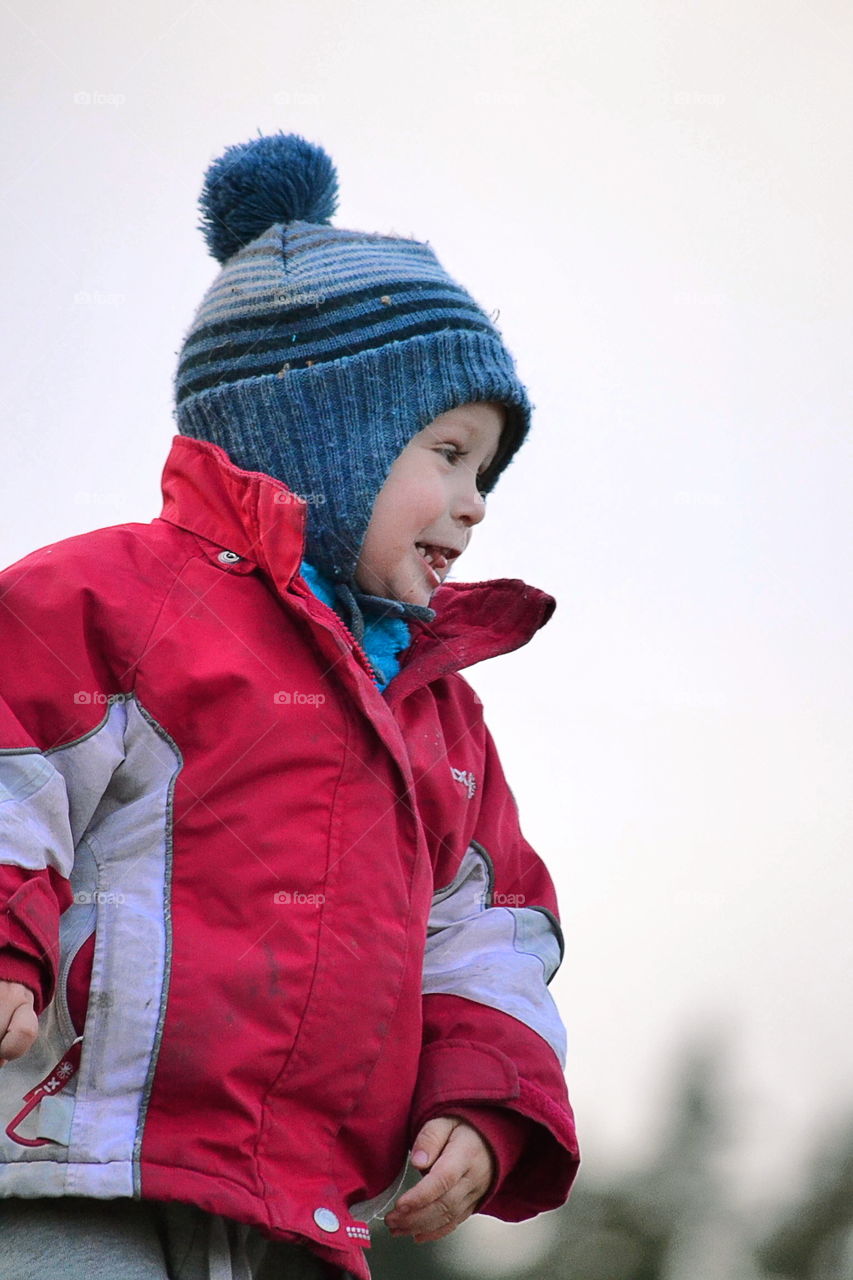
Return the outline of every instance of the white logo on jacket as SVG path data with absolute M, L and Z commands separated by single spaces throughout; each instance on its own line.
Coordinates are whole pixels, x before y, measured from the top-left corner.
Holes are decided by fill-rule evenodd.
M 467 789 L 469 798 L 472 798 L 475 793 L 477 784 L 475 776 L 472 772 L 458 769 L 451 766 L 451 773 L 454 780 L 463 784 Z

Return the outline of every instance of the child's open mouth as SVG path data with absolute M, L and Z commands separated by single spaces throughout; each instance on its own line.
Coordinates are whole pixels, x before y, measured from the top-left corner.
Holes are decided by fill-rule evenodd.
M 415 543 L 418 552 L 425 561 L 431 571 L 435 587 L 441 583 L 440 575 L 460 553 L 457 549 L 427 544 Z

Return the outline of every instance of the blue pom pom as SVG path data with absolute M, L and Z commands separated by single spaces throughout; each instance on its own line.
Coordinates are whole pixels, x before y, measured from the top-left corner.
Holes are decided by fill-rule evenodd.
M 322 148 L 297 135 L 280 133 L 231 146 L 208 168 L 199 202 L 202 218 L 200 226 L 211 253 L 221 264 L 272 225 L 299 220 L 327 225 L 335 211 L 337 203 L 337 175 L 332 161 Z

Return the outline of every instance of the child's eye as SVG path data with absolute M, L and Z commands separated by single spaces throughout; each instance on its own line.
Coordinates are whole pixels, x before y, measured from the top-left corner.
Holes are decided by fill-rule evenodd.
M 447 443 L 437 447 L 436 451 L 452 465 L 454 465 L 469 455 L 467 451 L 452 443 Z M 476 486 L 481 497 L 486 498 L 485 487 L 485 473 L 482 472 L 477 475 L 476 482 Z

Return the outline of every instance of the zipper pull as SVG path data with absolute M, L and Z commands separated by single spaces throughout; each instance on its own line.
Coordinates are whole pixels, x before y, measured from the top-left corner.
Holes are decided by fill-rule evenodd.
M 77 1073 L 80 1063 L 83 1036 L 79 1036 L 73 1041 L 70 1047 L 45 1078 L 24 1095 L 24 1105 L 8 1124 L 5 1131 L 8 1137 L 17 1144 L 29 1147 L 38 1147 L 42 1145 L 49 1145 L 51 1140 L 42 1138 L 26 1139 L 15 1132 L 17 1127 L 40 1103 L 44 1097 L 59 1093 Z

